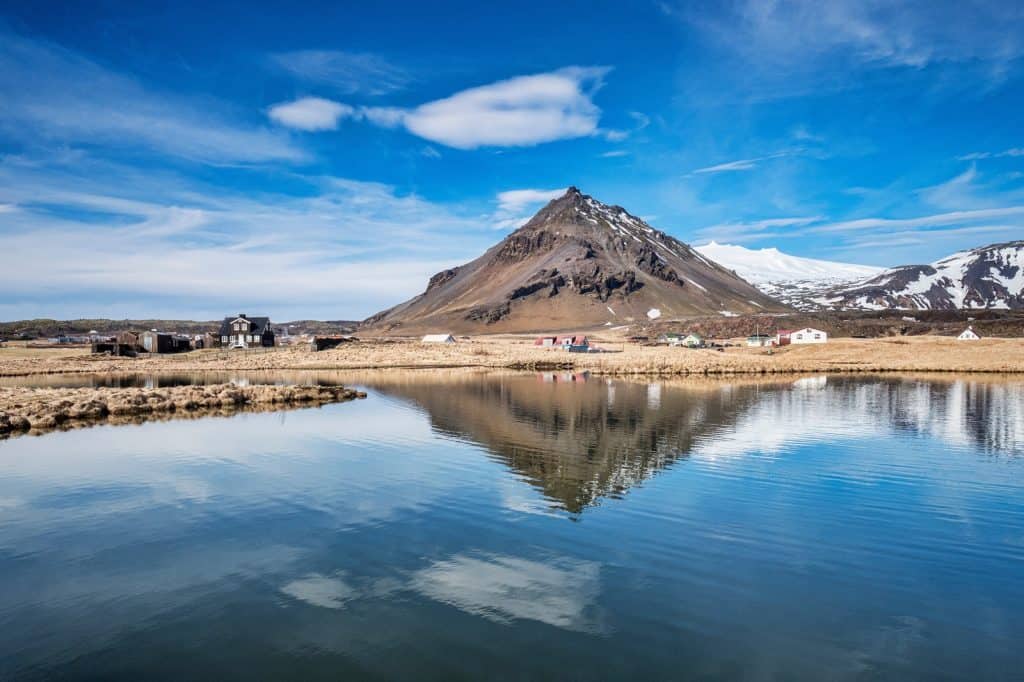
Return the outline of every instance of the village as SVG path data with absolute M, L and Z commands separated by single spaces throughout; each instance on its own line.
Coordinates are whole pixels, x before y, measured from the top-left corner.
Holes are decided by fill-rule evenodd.
M 389 368 L 478 368 L 520 370 L 577 370 L 609 375 L 715 375 L 826 372 L 1020 372 L 1024 366 L 1024 339 L 986 336 L 969 322 L 957 330 L 949 324 L 943 336 L 934 333 L 864 337 L 810 326 L 763 331 L 774 318 L 731 319 L 716 335 L 706 320 L 661 321 L 660 325 L 638 329 L 629 327 L 537 335 L 524 333 L 463 335 L 441 331 L 426 334 L 376 335 L 358 331 L 321 333 L 291 323 L 275 324 L 269 317 L 244 314 L 226 315 L 220 322 L 182 324 L 181 331 L 155 329 L 59 334 L 43 338 L 19 336 L 0 344 L 0 376 L 15 377 L 35 374 L 307 369 L 328 370 Z
M 217 328 L 199 334 L 157 329 L 104 332 L 92 330 L 85 334 L 61 333 L 56 336 L 38 339 L 24 339 L 26 347 L 38 349 L 88 347 L 91 353 L 122 357 L 133 357 L 152 354 L 173 354 L 199 350 L 254 351 L 285 347 L 307 348 L 314 352 L 329 350 L 349 343 L 375 339 L 351 334 L 290 334 L 290 325 L 274 325 L 268 316 L 254 316 L 241 313 L 224 317 Z M 812 327 L 795 329 L 777 329 L 774 334 L 761 333 L 760 328 L 744 338 L 711 338 L 697 331 L 670 331 L 659 334 L 654 338 L 643 334 L 625 336 L 625 342 L 646 346 L 695 349 L 712 348 L 720 351 L 740 346 L 770 349 L 793 345 L 825 344 L 829 342 L 829 332 Z M 559 350 L 571 353 L 596 353 L 617 352 L 584 333 L 544 334 L 533 338 L 533 346 L 546 350 Z M 445 332 L 432 332 L 412 339 L 424 344 L 455 344 L 490 335 L 460 336 Z M 983 337 L 969 324 L 955 338 L 960 341 L 978 341 Z

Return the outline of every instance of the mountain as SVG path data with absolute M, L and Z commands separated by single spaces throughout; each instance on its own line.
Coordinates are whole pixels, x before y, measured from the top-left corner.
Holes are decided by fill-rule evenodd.
M 813 299 L 821 296 L 829 289 L 861 281 L 883 272 L 883 268 L 799 257 L 786 254 L 775 248 L 768 248 L 755 250 L 735 245 L 712 243 L 694 248 L 709 259 L 735 271 L 739 276 L 752 283 L 765 293 L 793 307 L 806 310 L 823 307 Z
M 364 328 L 410 334 L 431 330 L 457 332 L 519 332 L 621 325 L 650 318 L 719 313 L 727 315 L 758 311 L 780 311 L 786 308 L 733 273 L 623 209 L 600 202 L 572 187 L 562 196 L 550 202 L 529 221 L 472 262 L 433 275 L 423 293 L 364 321 Z
M 959 252 L 928 265 L 910 265 L 889 269 L 875 277 L 856 284 L 834 288 L 819 299 L 820 303 L 834 308 L 878 310 L 890 308 L 951 310 L 960 309 L 1024 309 L 1024 241 L 1013 241 Z

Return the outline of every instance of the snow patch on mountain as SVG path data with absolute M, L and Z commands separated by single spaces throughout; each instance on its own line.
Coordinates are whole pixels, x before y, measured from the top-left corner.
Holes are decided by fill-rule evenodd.
M 695 247 L 696 251 L 711 260 L 731 270 L 769 295 L 788 304 L 801 309 L 820 308 L 821 304 L 815 301 L 827 290 L 865 280 L 883 273 L 883 268 L 800 257 L 783 253 L 776 248 L 752 249 L 736 245 L 712 243 Z

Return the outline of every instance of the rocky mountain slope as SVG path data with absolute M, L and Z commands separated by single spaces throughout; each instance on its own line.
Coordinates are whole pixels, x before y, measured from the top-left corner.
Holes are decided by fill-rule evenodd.
M 712 242 L 706 245 L 695 247 L 696 251 L 713 261 L 731 269 L 765 293 L 797 309 L 811 310 L 823 307 L 814 300 L 823 296 L 828 290 L 862 281 L 880 274 L 884 268 L 799 257 L 790 255 L 773 248 L 755 250 L 736 245 L 720 244 Z
M 1024 310 L 1024 240 L 991 245 L 957 253 L 928 265 L 910 265 L 889 269 L 875 277 L 856 284 L 834 288 L 818 299 L 819 303 L 837 309 L 879 310 L 892 308 L 949 310 L 962 309 L 997 309 Z
M 539 211 L 530 221 L 470 263 L 435 274 L 421 295 L 363 321 L 363 329 L 398 334 L 416 334 L 428 331 L 473 332 L 520 332 L 622 325 L 641 320 L 713 313 L 726 315 L 758 311 L 780 311 L 786 308 L 736 275 L 672 237 L 653 228 L 621 207 L 603 204 L 573 187 Z

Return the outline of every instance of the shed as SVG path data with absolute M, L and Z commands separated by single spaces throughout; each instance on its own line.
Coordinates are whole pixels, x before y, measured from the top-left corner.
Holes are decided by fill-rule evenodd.
M 427 334 L 422 337 L 421 342 L 424 343 L 435 343 L 452 344 L 456 342 L 455 338 L 450 334 Z
M 746 345 L 749 347 L 764 347 L 772 345 L 772 337 L 762 334 L 753 334 L 755 335 L 748 336 L 746 340 Z
M 190 350 L 190 337 L 152 330 L 141 333 L 139 338 L 140 344 L 145 351 L 151 353 L 173 353 L 182 352 Z
M 534 346 L 551 347 L 557 345 L 558 337 L 554 336 L 542 336 L 536 338 L 534 342 Z

